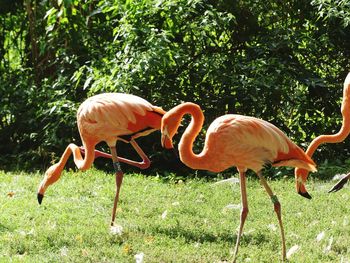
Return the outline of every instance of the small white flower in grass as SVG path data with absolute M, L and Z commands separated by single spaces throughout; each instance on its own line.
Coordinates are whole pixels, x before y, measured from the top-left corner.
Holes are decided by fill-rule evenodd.
M 54 222 L 48 221 L 47 224 L 49 225 L 50 229 L 55 229 L 57 225 L 56 226 L 56 222 Z
M 294 234 L 293 232 L 289 234 L 290 238 L 295 239 L 300 239 L 300 236 L 295 233 Z
M 177 201 L 175 202 L 173 202 L 172 205 L 175 206 L 179 206 L 181 204 Z
M 223 209 L 223 212 L 227 212 L 229 210 L 234 210 L 241 209 L 241 204 L 230 204 L 226 205 Z
M 343 220 L 343 226 L 347 226 L 349 223 L 349 219 L 346 215 Z
M 245 235 L 253 233 L 255 230 L 256 229 L 249 229 L 251 230 L 245 231 L 246 232 L 241 235 L 244 235 L 247 234 Z M 238 226 L 237 230 L 237 232 L 239 228 Z
M 340 262 L 341 263 L 350 263 L 350 261 L 347 259 L 343 257 L 345 256 L 342 256 Z
M 310 225 L 310 226 L 314 226 L 319 224 L 319 221 L 317 220 L 315 220 L 311 222 Z
M 214 183 L 214 185 L 218 185 L 228 183 L 234 184 L 238 184 L 239 183 L 239 179 L 235 177 L 233 177 L 231 178 L 225 179 Z
M 139 253 L 134 256 L 135 260 L 136 263 L 142 263 L 144 258 L 144 253 L 142 252 L 140 253 Z
M 26 234 L 29 235 L 34 235 L 35 234 L 35 230 L 33 228 Z
M 317 235 L 316 240 L 318 242 L 320 242 L 325 236 L 325 232 L 323 231 Z
M 168 213 L 166 209 L 162 214 L 161 217 L 163 220 L 167 217 L 167 213 Z
M 241 209 L 241 204 L 230 204 L 225 207 L 227 209 Z
M 68 248 L 65 246 L 61 248 L 60 251 L 60 255 L 64 257 L 68 256 Z
M 332 248 L 333 241 L 333 237 L 331 236 L 329 240 L 328 245 L 325 247 L 324 252 L 326 254 L 330 252 Z
M 202 203 L 205 202 L 204 198 L 199 198 L 194 202 L 198 203 Z
M 277 226 L 274 224 L 269 224 L 268 227 L 270 230 L 275 231 L 277 230 Z
M 295 245 L 293 246 L 288 250 L 287 255 L 286 254 L 287 259 L 291 259 L 289 258 L 301 248 L 297 245 Z
M 123 227 L 120 225 L 113 225 L 115 226 L 111 226 L 110 229 L 110 233 L 114 235 L 122 235 L 123 231 Z
M 35 232 L 33 228 L 28 232 L 23 231 L 25 230 L 20 230 L 19 233 L 21 236 L 34 235 Z
M 20 260 L 23 260 L 27 253 L 26 252 L 23 254 L 18 254 L 14 256 Z

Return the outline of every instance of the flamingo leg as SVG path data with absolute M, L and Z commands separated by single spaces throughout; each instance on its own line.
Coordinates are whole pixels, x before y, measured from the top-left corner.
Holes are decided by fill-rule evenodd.
M 137 167 L 141 169 L 147 169 L 150 165 L 150 161 L 148 157 L 143 151 L 134 139 L 132 138 L 130 141 L 130 143 L 135 150 L 142 159 L 142 161 L 140 162 L 135 161 L 120 157 L 117 156 L 117 160 L 124 163 Z M 95 158 L 101 157 L 106 158 L 112 158 L 112 155 L 98 150 L 94 150 L 95 154 Z M 85 154 L 85 151 L 84 147 L 80 147 L 80 150 L 82 154 Z
M 139 165 L 135 165 L 138 167 L 144 169 L 148 168 L 150 165 L 150 161 L 148 157 L 137 143 L 134 139 L 131 139 L 130 143 L 138 154 L 142 159 L 142 162 L 136 163 Z
M 116 215 L 117 206 L 119 198 L 120 189 L 122 184 L 123 176 L 123 172 L 121 169 L 120 164 L 118 160 L 117 153 L 115 145 L 114 147 L 110 147 L 113 163 L 114 168 L 116 173 L 116 191 L 112 213 L 111 226 L 114 226 L 114 223 Z
M 246 179 L 245 172 L 239 171 L 240 181 L 241 199 L 242 203 L 242 207 L 240 217 L 240 223 L 235 247 L 234 254 L 233 262 L 236 262 L 236 258 L 238 251 L 240 240 L 242 234 L 245 221 L 248 214 L 249 209 L 248 208 L 247 194 L 246 191 Z
M 274 210 L 276 213 L 278 220 L 280 228 L 282 245 L 282 260 L 284 261 L 286 258 L 286 251 L 285 238 L 283 225 L 281 215 L 281 205 L 276 195 L 274 195 L 271 189 L 266 180 L 262 175 L 261 172 L 258 172 L 257 174 L 260 180 L 260 182 L 264 187 L 266 191 L 270 197 L 272 202 L 274 205 Z

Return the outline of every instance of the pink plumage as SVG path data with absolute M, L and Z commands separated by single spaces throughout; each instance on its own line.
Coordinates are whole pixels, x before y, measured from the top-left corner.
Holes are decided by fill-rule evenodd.
M 199 153 L 193 153 L 193 144 L 202 127 L 204 120 L 203 114 L 199 106 L 193 103 L 182 103 L 169 111 L 163 116 L 161 128 L 162 134 L 162 145 L 167 148 L 173 148 L 172 138 L 176 133 L 182 118 L 186 114 L 190 114 L 192 118 L 190 123 L 183 134 L 179 143 L 179 152 L 181 161 L 188 166 L 194 169 L 202 169 L 217 172 L 223 171 L 230 167 L 235 166 L 239 170 L 242 202 L 242 207 L 240 224 L 234 254 L 234 262 L 238 251 L 240 238 L 243 230 L 244 223 L 248 213 L 248 204 L 246 190 L 246 179 L 245 174 L 248 169 L 255 171 L 273 203 L 280 226 L 282 243 L 282 259 L 286 259 L 286 253 L 285 240 L 281 214 L 280 204 L 276 195 L 274 195 L 266 180 L 261 173 L 264 164 L 269 163 L 275 166 L 288 166 L 304 168 L 309 171 L 316 171 L 315 164 L 310 157 L 303 152 L 303 150 L 293 143 L 284 133 L 271 123 L 257 118 L 239 115 L 230 114 L 222 116 L 212 122 L 207 131 L 203 150 Z
M 48 186 L 56 182 L 60 177 L 66 163 L 71 154 L 73 154 L 74 162 L 78 169 L 85 170 L 90 168 L 95 158 L 101 156 L 113 159 L 113 164 L 116 170 L 116 194 L 112 216 L 112 224 L 113 226 L 120 188 L 122 183 L 123 174 L 120 168 L 119 161 L 144 169 L 150 166 L 150 161 L 146 155 L 138 145 L 134 139 L 160 129 L 161 119 L 165 112 L 160 108 L 155 106 L 143 99 L 134 95 L 118 93 L 103 93 L 89 98 L 82 103 L 77 112 L 77 123 L 83 147 L 79 147 L 72 143 L 67 146 L 59 162 L 53 165 L 48 168 L 38 190 L 38 200 L 41 204 L 45 192 Z M 117 156 L 116 143 L 119 140 L 130 143 L 142 159 L 142 161 L 138 162 Z M 111 155 L 95 150 L 95 146 L 104 140 L 111 149 Z M 85 155 L 83 159 L 82 153 Z

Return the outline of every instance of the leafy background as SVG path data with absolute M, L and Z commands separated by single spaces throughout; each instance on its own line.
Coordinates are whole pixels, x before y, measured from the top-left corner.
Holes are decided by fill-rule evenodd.
M 18 168 L 31 170 L 44 169 L 59 157 L 69 142 L 80 144 L 75 117 L 77 107 L 87 97 L 104 92 L 124 92 L 138 95 L 167 110 L 183 101 L 192 101 L 200 104 L 206 117 L 206 126 L 218 116 L 228 113 L 236 113 L 256 116 L 272 122 L 305 149 L 310 141 L 317 135 L 337 132 L 341 125 L 340 107 L 342 94 L 342 83 L 349 70 L 350 16 L 350 3 L 346 1 L 316 0 L 312 1 L 204 0 L 114 0 L 41 0 L 0 0 L 0 169 Z M 159 132 L 139 140 L 145 152 L 150 154 L 154 165 L 147 171 L 187 171 L 184 167 L 174 161 L 159 145 Z M 319 162 L 331 161 L 341 164 L 348 158 L 349 142 L 323 146 L 315 155 L 315 160 Z M 120 152 L 124 155 L 131 155 L 129 146 L 120 144 Z M 97 161 L 97 166 L 106 167 L 106 161 Z M 200 138 L 195 146 L 200 148 L 203 142 Z M 107 150 L 105 144 L 100 144 L 99 149 Z

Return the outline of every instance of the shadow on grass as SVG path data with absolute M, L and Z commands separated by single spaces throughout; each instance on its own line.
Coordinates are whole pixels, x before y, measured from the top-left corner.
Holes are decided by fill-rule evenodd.
M 0 223 L 0 233 L 10 231 L 10 230 L 11 229 L 6 226 Z
M 233 247 L 235 245 L 237 237 L 237 233 L 228 232 L 226 233 L 211 233 L 208 231 L 200 231 L 200 229 L 186 229 L 179 225 L 177 226 L 170 226 L 166 227 L 158 226 L 154 228 L 154 235 L 165 235 L 173 239 L 181 238 L 185 239 L 186 242 L 191 243 L 195 242 L 204 243 L 227 243 Z M 240 244 L 254 244 L 258 245 L 264 243 L 269 242 L 270 238 L 267 238 L 265 234 L 259 232 L 255 233 L 251 233 L 247 234 L 243 233 L 242 238 L 241 236 Z

